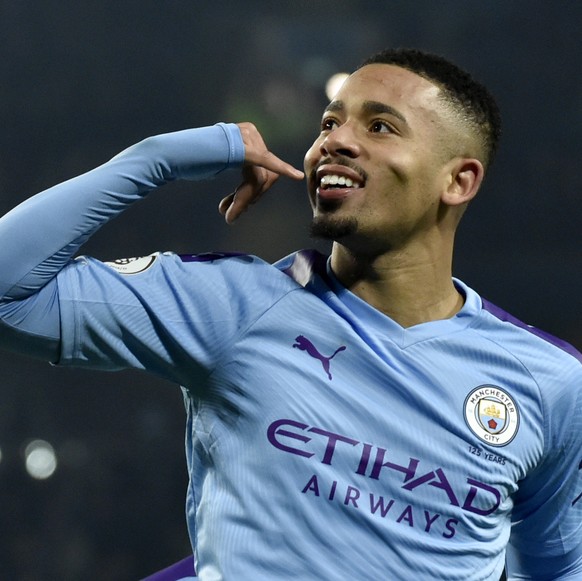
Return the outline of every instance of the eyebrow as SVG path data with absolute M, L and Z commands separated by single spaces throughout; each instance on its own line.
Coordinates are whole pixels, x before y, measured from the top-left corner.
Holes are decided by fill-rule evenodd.
M 387 114 L 395 117 L 404 123 L 409 124 L 403 114 L 396 109 L 384 103 L 373 101 L 364 101 L 362 108 L 363 111 L 368 114 Z M 344 102 L 340 100 L 330 102 L 324 112 L 342 112 L 345 108 Z

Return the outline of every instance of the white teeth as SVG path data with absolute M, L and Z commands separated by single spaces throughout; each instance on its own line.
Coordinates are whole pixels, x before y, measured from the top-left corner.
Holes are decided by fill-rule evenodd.
M 350 188 L 355 187 L 359 187 L 359 185 L 354 183 L 351 179 L 343 176 L 333 175 L 326 175 L 321 178 L 320 184 L 322 187 L 326 187 L 336 185 L 344 186 Z

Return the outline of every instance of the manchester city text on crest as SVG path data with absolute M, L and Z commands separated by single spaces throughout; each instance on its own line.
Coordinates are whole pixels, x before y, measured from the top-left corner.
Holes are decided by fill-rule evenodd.
M 474 389 L 468 394 L 464 406 L 464 412 L 466 423 L 474 434 L 487 444 L 494 446 L 505 446 L 513 440 L 519 428 L 519 413 L 516 403 L 506 391 L 497 386 L 491 385 L 483 385 Z

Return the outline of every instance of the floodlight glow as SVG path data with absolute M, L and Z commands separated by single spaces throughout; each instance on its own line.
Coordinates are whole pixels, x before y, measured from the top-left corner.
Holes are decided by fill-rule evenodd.
M 53 475 L 57 466 L 57 460 L 55 452 L 53 448 L 48 442 L 41 440 L 34 440 L 27 445 L 25 451 L 25 466 L 28 473 L 31 477 L 40 480 L 46 479 Z
M 327 97 L 331 101 L 337 93 L 349 75 L 348 73 L 336 73 L 329 78 L 326 84 L 326 88 L 325 89 Z

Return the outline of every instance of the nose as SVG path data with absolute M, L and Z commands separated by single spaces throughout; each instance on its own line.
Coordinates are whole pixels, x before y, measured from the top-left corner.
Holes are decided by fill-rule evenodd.
M 352 129 L 348 123 L 344 123 L 327 134 L 320 144 L 320 151 L 323 156 L 344 156 L 350 158 L 355 158 L 359 156 L 360 152 L 360 146 Z

